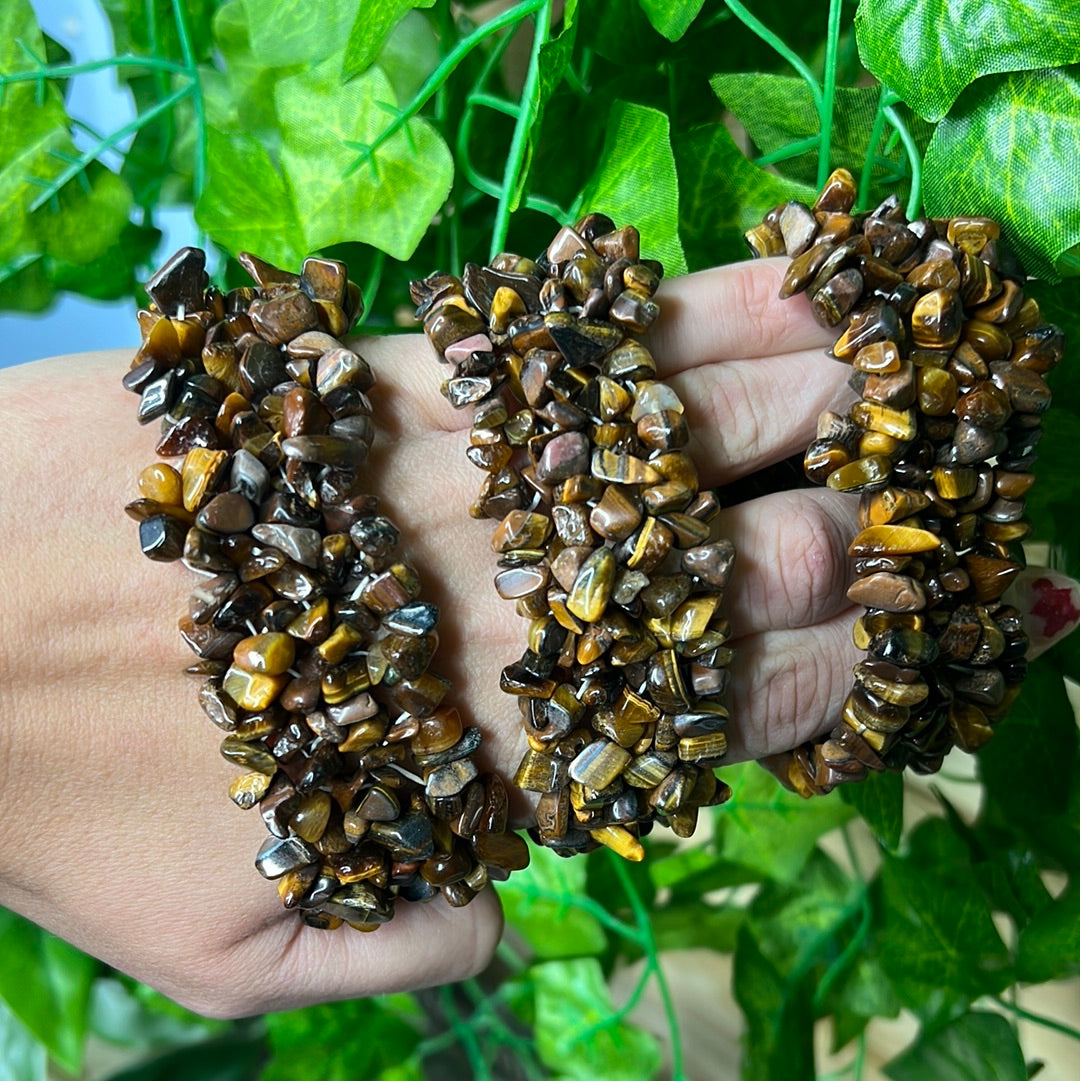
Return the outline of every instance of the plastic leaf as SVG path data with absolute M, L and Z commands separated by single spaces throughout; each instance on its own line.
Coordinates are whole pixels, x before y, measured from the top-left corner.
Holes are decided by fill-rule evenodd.
M 1017 73 L 983 79 L 964 93 L 948 117 L 939 124 L 926 152 L 924 197 L 928 213 L 937 216 L 978 213 L 1000 220 L 1006 237 L 1031 275 L 1056 281 L 1055 261 L 1080 240 L 1080 190 L 1076 183 L 1076 164 L 1080 159 L 1080 65 L 1061 70 Z
M 1016 0 L 1012 2 L 988 2 L 984 0 L 861 0 L 855 23 L 860 56 L 865 66 L 880 80 L 897 92 L 918 114 L 931 121 L 945 116 L 965 86 L 983 75 L 1050 67 L 1080 62 L 1080 6 L 1060 0 Z
M 938 1030 L 921 1033 L 916 1043 L 884 1067 L 885 1074 L 894 1081 L 925 1081 L 929 1078 L 939 1081 L 1027 1081 L 1028 1073 L 1020 1046 L 1007 1020 L 999 1014 L 979 1011 L 965 1014 Z
M 642 256 L 661 259 L 668 277 L 686 273 L 687 266 L 678 231 L 679 188 L 670 137 L 669 117 L 658 110 L 623 101 L 615 101 L 609 114 L 605 141 L 597 166 L 579 198 L 581 210 L 606 213 L 619 225 L 633 222 L 641 232 Z
M 558 1072 L 560 1081 L 650 1081 L 660 1066 L 660 1051 L 652 1036 L 618 1021 L 599 961 L 588 959 L 553 961 L 532 967 L 531 971 L 535 987 L 535 1030 L 537 1051 L 543 1063 Z

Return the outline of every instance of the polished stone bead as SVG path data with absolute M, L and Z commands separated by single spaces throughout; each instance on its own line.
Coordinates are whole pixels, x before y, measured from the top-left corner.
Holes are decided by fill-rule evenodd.
M 544 483 L 552 483 L 567 479 L 573 475 L 589 472 L 589 446 L 587 438 L 581 432 L 566 432 L 548 441 L 536 466 L 536 475 L 538 480 Z
M 588 523 L 602 538 L 613 540 L 624 540 L 634 532 L 642 518 L 642 509 L 639 501 L 626 489 L 613 485 L 605 490 L 604 494 L 588 516 Z
M 195 513 L 200 508 L 217 486 L 227 466 L 229 455 L 227 451 L 197 447 L 187 451 L 181 469 L 182 494 L 184 508 Z
M 856 268 L 848 268 L 837 273 L 820 288 L 813 292 L 811 303 L 811 312 L 818 323 L 823 326 L 836 327 L 852 309 L 864 292 L 864 280 L 862 274 Z
M 309 568 L 318 568 L 322 537 L 317 530 L 285 524 L 264 522 L 255 525 L 251 531 L 255 539 L 282 552 L 293 561 Z
M 955 406 L 957 416 L 969 424 L 988 431 L 995 431 L 1004 425 L 1012 411 L 1008 394 L 999 387 L 990 382 L 983 382 L 958 399 Z
M 507 513 L 492 535 L 491 546 L 495 552 L 503 553 L 518 549 L 537 549 L 543 546 L 552 529 L 552 521 L 547 515 L 515 509 Z
M 298 289 L 281 291 L 268 299 L 256 299 L 248 310 L 253 323 L 260 334 L 272 345 L 282 345 L 305 331 L 318 327 L 318 316 L 315 306 L 306 294 Z
M 718 760 L 726 754 L 727 748 L 727 735 L 721 731 L 715 731 L 681 738 L 678 743 L 678 756 L 681 761 L 692 763 L 698 763 Z
M 577 755 L 569 766 L 569 776 L 573 780 L 594 789 L 605 789 L 614 782 L 631 759 L 630 753 L 616 743 L 603 739 L 592 742 Z
M 973 552 L 962 557 L 962 565 L 971 578 L 976 602 L 984 603 L 998 599 L 1021 569 L 1020 564 L 1010 560 Z
M 242 709 L 256 711 L 269 707 L 287 683 L 286 675 L 253 672 L 233 664 L 226 672 L 222 681 L 222 690 Z
M 145 468 L 140 472 L 138 480 L 138 491 L 146 499 L 171 506 L 182 506 L 183 500 L 181 475 L 171 466 L 162 462 L 155 462 Z
M 566 606 L 572 614 L 587 622 L 595 622 L 602 614 L 610 597 L 617 567 L 615 556 L 610 548 L 604 547 L 595 550 L 582 564 L 567 597 Z
M 914 440 L 917 430 L 914 410 L 897 410 L 877 403 L 862 401 L 852 406 L 850 418 L 863 428 L 882 433 L 904 442 Z
M 856 491 L 865 492 L 884 487 L 892 476 L 893 463 L 888 457 L 878 454 L 860 458 L 840 466 L 828 475 L 827 484 L 829 488 L 839 491 Z
M 265 794 L 272 780 L 272 776 L 259 772 L 252 772 L 235 777 L 229 787 L 229 797 L 242 809 L 250 809 L 256 805 Z
M 282 675 L 292 666 L 295 656 L 294 640 L 287 634 L 276 632 L 258 634 L 245 638 L 238 643 L 233 652 L 234 663 L 247 671 L 269 675 Z
M 180 559 L 183 554 L 188 527 L 186 523 L 173 515 L 159 512 L 139 522 L 139 542 L 142 553 L 152 560 L 165 562 Z
M 467 784 L 478 775 L 477 767 L 470 758 L 460 758 L 430 770 L 425 781 L 425 789 L 427 796 L 431 799 L 457 795 L 464 789 Z
M 546 588 L 550 573 L 546 565 L 540 565 L 509 567 L 498 572 L 495 577 L 495 588 L 502 599 L 517 599 L 531 595 Z
M 861 372 L 886 374 L 899 371 L 901 364 L 900 356 L 895 343 L 887 340 L 870 344 L 859 350 L 853 360 L 853 367 Z
M 920 582 L 907 576 L 886 572 L 877 572 L 856 580 L 847 591 L 848 600 L 866 607 L 891 612 L 910 612 L 923 610 L 927 604 L 927 593 Z
M 930 531 L 914 527 L 888 524 L 890 525 L 872 525 L 863 529 L 854 539 L 848 547 L 848 554 L 854 556 L 895 555 L 911 555 L 936 551 L 940 546 L 940 538 Z
M 870 640 L 867 649 L 873 656 L 901 667 L 920 667 L 931 663 L 937 658 L 939 650 L 937 641 L 930 635 L 924 632 L 901 626 L 893 626 L 873 636 Z
M 950 705 L 948 711 L 948 725 L 956 746 L 968 753 L 980 749 L 992 736 L 992 729 L 986 714 L 972 702 L 955 699 Z
M 315 848 L 298 835 L 280 838 L 272 836 L 265 841 L 259 850 L 255 862 L 256 869 L 265 877 L 271 879 L 278 878 L 287 873 L 319 862 L 320 854 Z

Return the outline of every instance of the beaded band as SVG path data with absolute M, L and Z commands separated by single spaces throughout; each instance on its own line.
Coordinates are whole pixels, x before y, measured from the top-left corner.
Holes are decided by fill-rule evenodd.
M 1023 295 L 1024 273 L 999 243 L 999 225 L 988 218 L 908 221 L 894 195 L 866 216 L 851 214 L 856 189 L 850 173 L 840 169 L 830 177 L 812 209 L 794 201 L 774 210 L 746 236 L 755 255 L 793 255 L 780 296 L 806 292 L 817 322 L 830 327 L 848 323 L 829 354 L 854 368 L 849 384 L 860 397 L 846 415 L 824 412 L 804 461 L 807 477 L 836 490 L 860 493 L 859 532 L 849 548 L 856 576 L 847 597 L 867 608 L 854 627 L 854 644 L 868 654 L 854 669 L 854 688 L 844 704 L 842 720 L 823 741 L 805 745 L 776 765 L 794 789 L 808 796 L 883 769 L 935 772 L 953 745 L 970 752 L 985 743 L 1015 697 L 1025 674 L 1027 641 L 1019 612 L 1000 598 L 1025 561 L 1019 542 L 1030 533 L 1024 503 L 1050 392 L 1043 377 L 1062 357 L 1065 342 L 1059 328 L 1041 322 L 1036 301 Z
M 230 796 L 242 809 L 258 805 L 270 835 L 255 857 L 257 870 L 278 882 L 280 898 L 312 927 L 372 929 L 392 918 L 396 899 L 425 901 L 440 893 L 454 906 L 465 905 L 486 884 L 528 864 L 525 842 L 507 829 L 507 792 L 497 775 L 480 775 L 472 757 L 482 737 L 443 702 L 450 683 L 427 668 L 437 645 L 437 607 L 422 600 L 419 575 L 399 554 L 399 533 L 367 489 L 366 459 L 374 431 L 368 392 L 375 380 L 366 361 L 339 341 L 363 307 L 360 293 L 339 261 L 308 258 L 298 276 L 241 253 L 256 286 L 223 293 L 208 285 L 203 251 L 187 247 L 171 258 L 146 286 L 153 306 L 139 314 L 143 340 L 123 384 L 140 395 L 139 422 L 162 421 L 157 454 L 183 462 L 150 464 L 139 477 L 140 498 L 125 508 L 139 523 L 140 546 L 151 560 L 181 561 L 205 577 L 193 592 L 179 632 L 200 659 L 187 670 L 202 679 L 199 704 L 226 734 L 221 754 L 246 770 L 230 786 Z
M 728 624 L 718 613 L 734 555 L 730 542 L 713 540 L 710 526 L 720 507 L 713 492 L 699 492 L 697 471 L 685 449 L 689 436 L 680 398 L 658 378 L 654 359 L 639 339 L 659 313 L 653 296 L 663 268 L 640 257 L 638 232 L 594 213 L 558 233 L 537 261 L 503 253 L 488 266 L 467 265 L 462 279 L 439 273 L 412 285 L 412 295 L 438 358 L 454 366 L 442 391 L 454 406 L 474 409 L 468 459 L 487 474 L 471 514 L 500 521 L 491 541 L 499 562 L 495 589 L 530 621 L 527 651 L 502 671 L 501 689 L 517 697 L 529 745 L 514 779 L 520 788 L 540 794 L 533 838 L 564 853 L 587 851 L 602 843 L 630 860 L 645 855 L 638 838 L 659 820 L 684 837 L 693 833 L 699 808 L 724 801 L 730 790 L 712 772 L 726 751 L 727 710 L 719 700 L 728 680 Z

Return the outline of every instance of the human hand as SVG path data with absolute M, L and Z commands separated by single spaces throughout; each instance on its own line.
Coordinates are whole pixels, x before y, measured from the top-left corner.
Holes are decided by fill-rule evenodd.
M 303 927 L 251 870 L 251 859 L 265 833 L 255 814 L 242 815 L 223 797 L 230 769 L 214 752 L 218 736 L 195 703 L 194 684 L 181 671 L 190 658 L 174 628 L 191 576 L 179 568 L 160 568 L 139 557 L 133 525 L 122 513 L 140 468 L 152 459 L 151 439 L 132 424 L 133 400 L 118 387 L 127 357 L 114 353 L 48 362 L 4 373 L 4 505 L 11 515 L 0 577 L 11 607 L 2 660 L 3 762 L 0 802 L 11 840 L 0 857 L 0 900 L 203 1013 L 238 1014 L 454 980 L 483 967 L 501 927 L 495 898 L 486 890 L 466 909 L 400 904 L 396 918 L 375 935 L 328 934 Z M 511 776 L 524 747 L 516 705 L 498 690 L 498 671 L 521 652 L 524 626 L 492 587 L 491 525 L 466 516 L 481 477 L 465 458 L 467 419 L 438 395 L 439 367 L 422 337 L 364 339 L 359 346 L 377 374 L 372 396 L 380 435 L 371 459 L 372 489 L 403 534 L 403 550 L 425 579 L 425 597 L 439 604 L 441 645 L 432 668 L 454 679 L 454 703 L 486 733 L 488 764 Z M 834 724 L 858 655 L 851 641 L 846 546 L 855 531 L 857 499 L 827 491 L 801 490 L 770 495 L 723 511 L 718 527 L 740 550 L 725 604 L 739 651 L 732 667 L 730 760 L 759 757 L 791 748 Z M 804 304 L 775 299 L 785 263 L 773 260 L 715 270 L 666 283 L 650 344 L 660 369 L 685 401 L 703 486 L 726 484 L 801 450 L 813 435 L 817 413 L 843 391 L 845 368 L 822 355 L 831 335 L 815 325 Z

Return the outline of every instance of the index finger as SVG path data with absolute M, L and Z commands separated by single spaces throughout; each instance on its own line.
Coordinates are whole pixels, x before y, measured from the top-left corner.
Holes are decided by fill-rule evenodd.
M 657 295 L 661 313 L 649 333 L 649 347 L 668 375 L 717 361 L 786 355 L 803 350 L 828 347 L 837 335 L 815 323 L 805 299 L 780 300 L 778 294 L 790 261 L 785 256 L 718 267 L 663 282 Z

